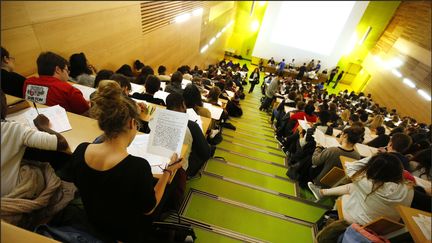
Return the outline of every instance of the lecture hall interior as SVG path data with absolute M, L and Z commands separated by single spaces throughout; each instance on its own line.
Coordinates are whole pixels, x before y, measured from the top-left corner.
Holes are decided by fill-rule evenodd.
M 428 1 L 1 1 L 1 243 L 76 242 L 299 242 L 431 242 L 432 181 L 431 160 L 431 81 L 431 24 L 432 2 Z

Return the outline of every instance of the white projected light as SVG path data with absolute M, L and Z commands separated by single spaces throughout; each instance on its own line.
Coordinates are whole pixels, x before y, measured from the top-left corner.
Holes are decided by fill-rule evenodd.
M 335 46 L 336 42 L 346 23 L 355 3 L 354 1 L 346 1 L 338 2 L 334 1 L 312 2 L 300 2 L 294 1 L 292 2 L 284 2 L 279 11 L 278 18 L 274 25 L 275 30 L 270 37 L 270 41 L 277 43 L 301 49 L 319 53 L 327 55 L 331 53 Z M 290 20 L 296 20 L 295 24 Z
M 202 14 L 203 13 L 203 9 L 201 8 L 197 8 L 199 9 L 195 9 L 192 13 L 193 16 L 198 16 Z
M 251 30 L 254 32 L 258 30 L 259 26 L 259 21 L 258 20 L 254 20 L 251 24 Z
M 422 97 L 429 101 L 431 101 L 431 96 L 427 93 L 424 91 L 420 89 L 419 88 L 418 92 Z
M 406 78 L 404 78 L 403 81 L 403 83 L 412 88 L 415 88 L 416 86 L 410 79 Z
M 190 13 L 186 13 L 181 15 L 180 15 L 176 17 L 174 18 L 176 19 L 174 19 L 176 23 L 179 23 L 187 21 L 191 16 Z

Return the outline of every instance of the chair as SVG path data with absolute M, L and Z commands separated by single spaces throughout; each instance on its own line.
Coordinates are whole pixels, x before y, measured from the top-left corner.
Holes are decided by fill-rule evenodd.
M 320 183 L 326 185 L 330 187 L 334 187 L 340 185 L 346 179 L 346 175 L 344 171 L 338 167 L 333 167 L 328 173 L 321 178 Z

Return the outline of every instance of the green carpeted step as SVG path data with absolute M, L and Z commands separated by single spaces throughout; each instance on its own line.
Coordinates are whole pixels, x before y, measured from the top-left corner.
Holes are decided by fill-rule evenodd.
M 240 123 L 241 124 L 237 124 L 236 128 L 236 132 L 237 131 L 245 133 L 249 133 L 252 135 L 260 135 L 264 137 L 264 138 L 273 139 L 274 139 L 274 131 L 270 130 L 258 130 L 254 128 L 249 127 Z
M 281 214 L 286 215 L 309 222 L 314 223 L 322 216 L 326 209 L 308 204 L 299 201 L 276 195 L 240 185 L 211 176 L 203 174 L 200 180 L 192 181 L 188 184 L 189 187 L 203 191 L 223 197 L 267 210 Z
M 193 193 L 183 214 L 186 217 L 196 220 L 228 229 L 256 238 L 271 242 L 300 242 L 304 243 L 309 242 L 313 242 L 313 235 L 311 226 L 296 223 L 272 216 L 246 208 L 220 201 L 215 198 Z
M 246 138 L 238 136 L 232 136 L 228 134 L 224 133 L 223 135 L 223 139 L 226 139 L 231 141 L 235 140 L 235 141 L 252 143 L 257 145 L 265 147 L 269 147 L 277 149 L 279 149 L 278 143 L 275 141 L 264 140 L 260 140 L 256 139 L 252 140 L 250 138 Z
M 261 126 L 250 125 L 247 123 L 237 123 L 235 124 L 234 124 L 239 131 L 250 132 L 255 133 L 259 133 L 273 137 L 275 133 L 274 134 L 274 130 L 270 128 L 269 123 L 268 126 L 260 125 Z
M 238 152 L 247 155 L 265 160 L 277 163 L 283 165 L 285 164 L 285 157 L 267 152 L 258 151 L 253 149 L 254 148 L 248 148 L 238 145 L 224 141 L 221 142 L 221 143 L 216 146 L 228 150 Z
M 260 150 L 265 151 L 270 153 L 275 154 L 282 156 L 286 156 L 284 153 L 284 152 L 277 148 L 273 147 L 262 146 L 262 145 L 254 143 L 253 141 L 248 142 L 248 141 L 243 140 L 235 138 L 229 138 L 227 137 L 222 140 L 225 142 L 235 144 L 240 146 L 244 146 L 254 150 Z
M 278 166 L 247 158 L 234 154 L 228 152 L 223 150 L 217 149 L 215 153 L 215 156 L 219 156 L 224 158 L 226 161 L 258 170 L 263 172 L 282 177 L 286 177 L 285 172 L 286 174 L 287 168 Z
M 212 232 L 211 231 L 202 229 L 197 227 L 193 227 L 195 233 L 197 237 L 195 241 L 197 243 L 206 243 L 210 242 L 219 243 L 240 243 L 243 241 L 238 240 L 219 234 Z
M 205 171 L 228 178 L 247 183 L 251 185 L 256 186 L 289 195 L 295 196 L 295 184 L 292 182 L 273 177 L 267 176 L 254 172 L 231 166 L 225 163 L 214 161 L 216 160 L 211 160 L 207 162 L 204 171 Z
M 227 134 L 235 137 L 238 136 L 240 136 L 246 138 L 254 140 L 252 141 L 266 140 L 272 142 L 276 142 L 274 136 L 272 137 L 260 134 L 255 133 L 247 132 L 243 130 L 234 130 L 236 131 L 229 129 L 225 128 L 221 130 L 223 134 Z

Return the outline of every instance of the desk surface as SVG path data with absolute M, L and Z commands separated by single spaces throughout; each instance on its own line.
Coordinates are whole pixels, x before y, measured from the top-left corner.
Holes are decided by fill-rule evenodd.
M 396 208 L 405 224 L 412 237 L 416 243 L 424 243 L 431 242 L 431 240 L 427 240 L 415 221 L 414 221 L 412 217 L 419 215 L 417 214 L 422 214 L 428 217 L 432 217 L 432 214 L 427 212 L 400 205 L 397 205 Z
M 4 243 L 29 243 L 27 242 L 36 243 L 58 243 L 60 242 L 43 236 L 12 225 L 3 221 L 1 221 L 1 242 Z

